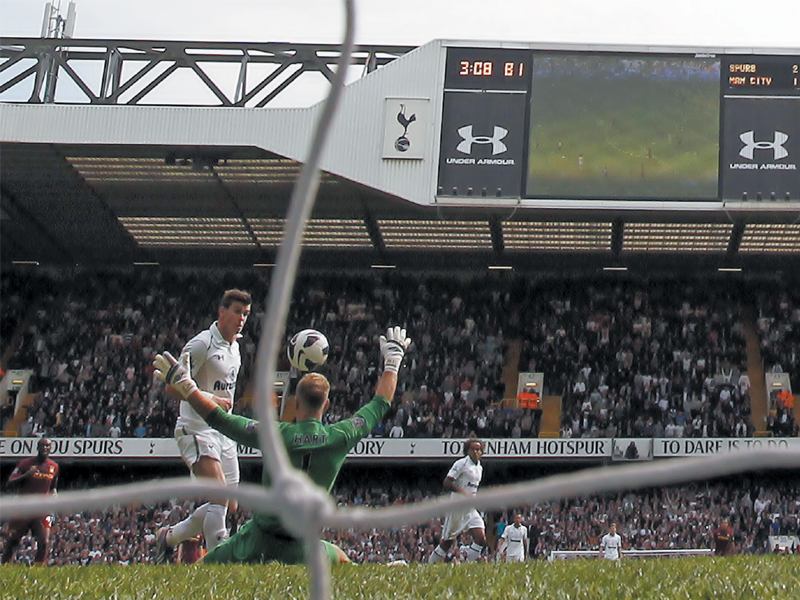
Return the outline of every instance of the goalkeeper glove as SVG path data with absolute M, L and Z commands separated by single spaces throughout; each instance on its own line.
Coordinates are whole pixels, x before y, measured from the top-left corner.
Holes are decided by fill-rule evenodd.
M 411 339 L 406 336 L 406 330 L 398 326 L 388 328 L 386 336 L 380 336 L 380 347 L 384 362 L 384 370 L 397 374 L 406 350 L 411 343 Z
M 185 353 L 180 357 L 180 361 L 176 360 L 168 351 L 163 354 L 156 355 L 153 365 L 155 368 L 155 377 L 166 384 L 171 386 L 176 389 L 181 396 L 185 399 L 192 393 L 198 390 L 198 386 L 191 377 L 190 358 L 190 353 Z

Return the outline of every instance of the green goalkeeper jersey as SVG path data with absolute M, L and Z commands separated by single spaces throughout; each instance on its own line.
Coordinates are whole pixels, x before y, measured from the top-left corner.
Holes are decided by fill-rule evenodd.
M 386 398 L 377 396 L 349 419 L 326 425 L 316 418 L 295 423 L 276 423 L 292 466 L 305 472 L 314 483 L 330 492 L 349 451 L 374 428 L 387 412 L 390 404 Z M 218 407 L 206 419 L 209 425 L 231 439 L 242 445 L 253 448 L 259 448 L 258 431 L 258 421 L 227 413 Z M 280 521 L 276 516 L 256 514 L 253 519 L 262 527 L 279 525 Z M 262 484 L 268 488 L 271 484 L 268 470 L 263 469 Z

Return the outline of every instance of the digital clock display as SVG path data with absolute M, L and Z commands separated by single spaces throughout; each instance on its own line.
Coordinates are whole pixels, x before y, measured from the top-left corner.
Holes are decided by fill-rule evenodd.
M 501 71 L 504 77 L 523 77 L 526 73 L 525 62 L 521 61 L 505 61 L 500 63 L 496 66 L 494 61 L 474 61 L 462 60 L 459 64 L 459 70 L 458 75 L 464 77 L 476 76 L 481 77 L 492 77 L 497 70 Z
M 445 78 L 445 87 L 452 89 L 508 90 L 525 91 L 528 87 L 530 64 L 530 52 L 513 50 L 485 49 L 464 49 L 457 52 L 449 52 Z

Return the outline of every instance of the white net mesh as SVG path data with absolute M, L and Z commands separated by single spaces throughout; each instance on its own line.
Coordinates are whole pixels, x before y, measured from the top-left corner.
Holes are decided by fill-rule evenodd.
M 657 463 L 634 464 L 614 467 L 595 469 L 524 483 L 502 486 L 480 492 L 476 497 L 446 498 L 375 510 L 367 508 L 337 508 L 332 498 L 291 467 L 279 438 L 269 399 L 274 385 L 274 371 L 271 367 L 276 361 L 300 254 L 302 234 L 313 204 L 319 178 L 318 165 L 330 124 L 335 113 L 354 39 L 354 2 L 345 0 L 347 26 L 335 79 L 321 116 L 310 152 L 293 194 L 284 242 L 281 246 L 267 306 L 256 365 L 256 413 L 259 420 L 269 425 L 259 429 L 259 440 L 273 484 L 269 489 L 253 484 L 243 484 L 236 488 L 225 487 L 220 484 L 194 482 L 184 478 L 67 493 L 31 502 L 24 498 L 4 498 L 1 508 L 3 518 L 29 517 L 48 512 L 67 514 L 119 505 L 151 503 L 175 499 L 202 498 L 218 502 L 233 498 L 243 507 L 280 516 L 288 530 L 305 542 L 310 576 L 310 597 L 320 600 L 331 596 L 330 564 L 319 540 L 324 528 L 365 530 L 418 524 L 451 511 L 473 508 L 488 510 L 603 492 L 634 489 L 707 479 L 764 468 L 800 468 L 800 452 L 783 450 L 744 450 L 729 455 L 698 458 L 674 459 Z

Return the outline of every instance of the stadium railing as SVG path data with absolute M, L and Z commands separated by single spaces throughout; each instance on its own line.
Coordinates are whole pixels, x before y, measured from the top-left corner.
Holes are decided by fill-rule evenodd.
M 714 550 L 708 549 L 665 549 L 647 550 L 627 549 L 623 551 L 623 558 L 659 558 L 685 556 L 712 555 Z M 548 561 L 562 560 L 580 558 L 600 558 L 599 550 L 554 550 L 548 557 Z

